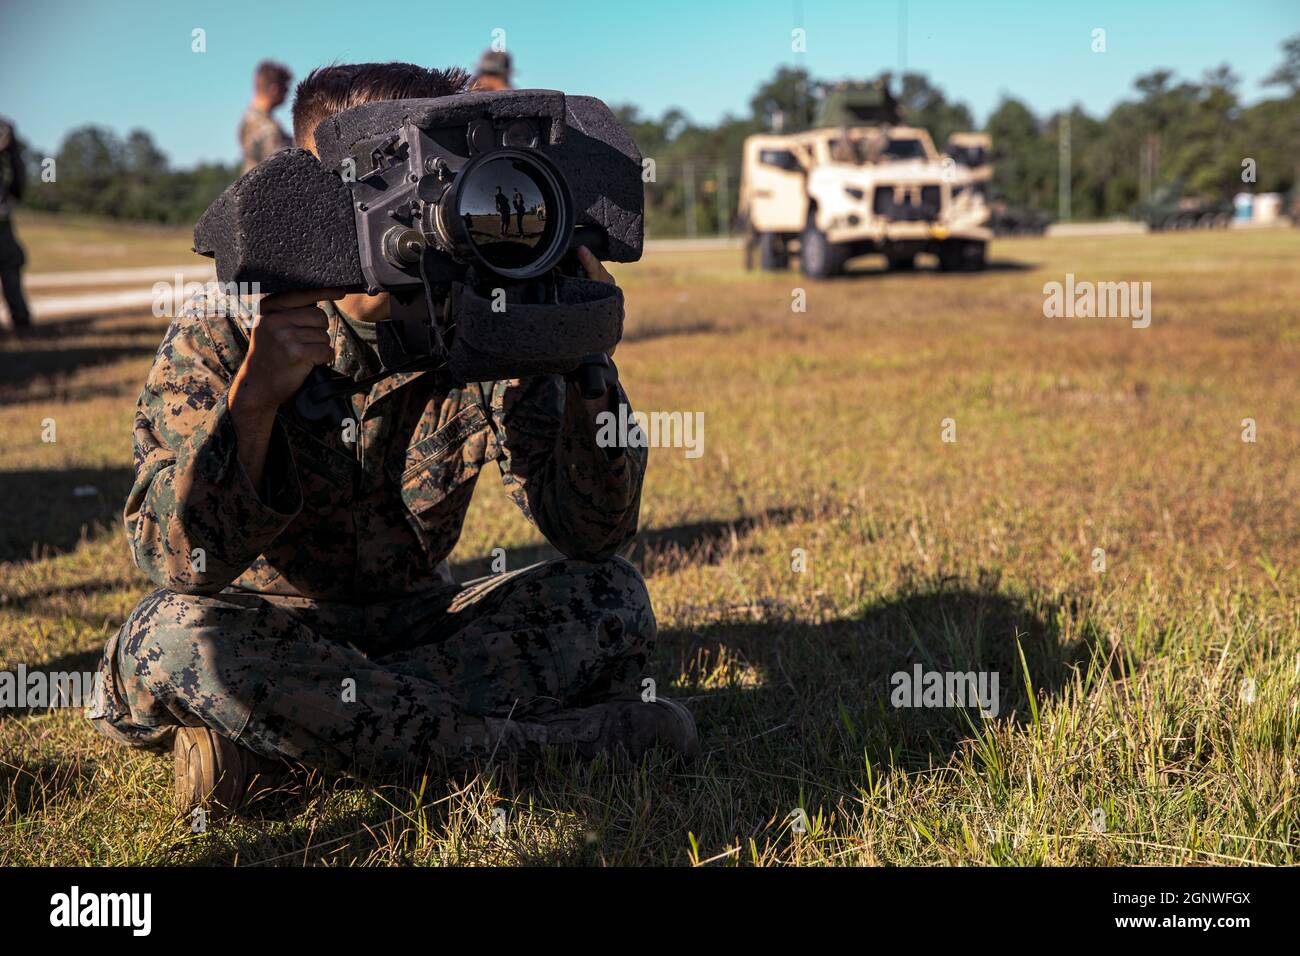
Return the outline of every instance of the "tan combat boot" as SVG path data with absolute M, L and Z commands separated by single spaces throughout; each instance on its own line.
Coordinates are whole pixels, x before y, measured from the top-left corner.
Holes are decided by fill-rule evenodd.
M 196 807 L 204 807 L 214 812 L 233 813 L 273 791 L 290 776 L 288 764 L 258 755 L 206 727 L 179 727 L 173 745 L 174 769 L 174 793 L 176 808 L 182 815 L 189 815 Z
M 486 718 L 490 732 L 505 750 L 539 755 L 547 749 L 569 750 L 589 759 L 600 753 L 620 748 L 636 759 L 657 745 L 688 761 L 698 755 L 699 742 L 696 724 L 689 710 L 680 703 L 664 698 L 646 702 L 637 698 L 612 701 L 529 720 Z

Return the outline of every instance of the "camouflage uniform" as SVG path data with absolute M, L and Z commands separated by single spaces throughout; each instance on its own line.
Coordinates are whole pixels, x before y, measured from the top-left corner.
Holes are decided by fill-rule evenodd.
M 139 401 L 134 432 L 136 478 L 124 514 L 135 562 L 158 585 L 108 643 L 101 663 L 103 694 L 87 711 L 102 733 L 138 747 L 166 746 L 178 724 L 205 724 L 258 752 L 333 770 L 481 754 L 490 742 L 482 717 L 535 714 L 637 692 L 656 623 L 644 584 L 633 566 L 613 554 L 635 533 L 646 452 L 634 447 L 612 453 L 595 445 L 595 425 L 575 389 L 555 375 L 457 386 L 433 371 L 400 373 L 354 399 L 355 443 L 335 424 L 312 425 L 283 407 L 275 425 L 262 488 L 254 488 L 240 464 L 225 394 L 247 348 L 241 304 L 211 287 L 170 323 Z M 516 504 L 566 558 L 457 586 L 447 568 L 481 468 L 494 459 Z M 337 370 L 356 377 L 378 370 L 374 353 L 327 302 Z
M 246 173 L 275 152 L 289 148 L 292 144 L 292 140 L 274 118 L 267 113 L 249 105 L 241 119 L 238 134 L 242 154 L 244 158 L 242 171 Z
M 0 283 L 12 323 L 15 328 L 26 327 L 31 324 L 29 309 L 22 289 L 21 270 L 25 262 L 25 254 L 14 233 L 11 220 L 11 200 L 20 200 L 24 192 L 25 172 L 21 151 L 12 124 L 0 117 Z

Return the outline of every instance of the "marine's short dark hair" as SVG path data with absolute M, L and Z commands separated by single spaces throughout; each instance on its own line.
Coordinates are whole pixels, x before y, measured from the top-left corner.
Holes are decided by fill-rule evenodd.
M 464 92 L 470 78 L 464 69 L 456 67 L 443 70 L 426 68 L 407 63 L 339 64 L 318 68 L 309 73 L 298 85 L 292 110 L 295 144 L 305 146 L 314 139 L 314 132 L 318 124 L 330 116 L 361 104 L 374 101 L 444 96 Z

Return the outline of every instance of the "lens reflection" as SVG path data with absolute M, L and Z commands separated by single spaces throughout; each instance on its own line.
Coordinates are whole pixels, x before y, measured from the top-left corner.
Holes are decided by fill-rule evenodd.
M 461 191 L 458 212 L 470 240 L 490 266 L 503 269 L 519 269 L 529 265 L 544 255 L 548 248 L 547 205 L 553 195 L 538 171 L 524 160 L 504 157 L 489 160 L 475 169 Z

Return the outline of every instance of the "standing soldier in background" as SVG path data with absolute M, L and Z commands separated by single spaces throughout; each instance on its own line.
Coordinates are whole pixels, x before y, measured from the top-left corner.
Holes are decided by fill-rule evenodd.
M 21 270 L 25 262 L 24 253 L 15 236 L 11 220 L 12 204 L 22 198 L 25 185 L 25 169 L 16 134 L 11 123 L 0 116 L 0 282 L 8 309 L 12 328 L 18 330 L 29 328 L 31 323 L 29 310 L 22 291 Z
M 500 218 L 500 236 L 506 236 L 508 233 L 510 217 L 510 204 L 509 200 L 502 191 L 502 186 L 496 186 L 495 202 Z
M 520 237 L 524 236 L 524 219 L 526 211 L 525 203 L 521 192 L 516 188 L 513 194 L 512 204 L 514 208 L 517 225 L 518 233 Z
M 257 66 L 254 79 L 254 95 L 241 120 L 238 133 L 243 159 L 243 172 L 247 172 L 274 153 L 290 147 L 293 141 L 270 114 L 286 100 L 292 75 L 286 66 L 266 59 Z
M 476 74 L 471 84 L 471 89 L 477 91 L 494 91 L 507 90 L 511 88 L 512 63 L 509 54 L 503 51 L 488 50 L 484 52 L 480 59 Z

